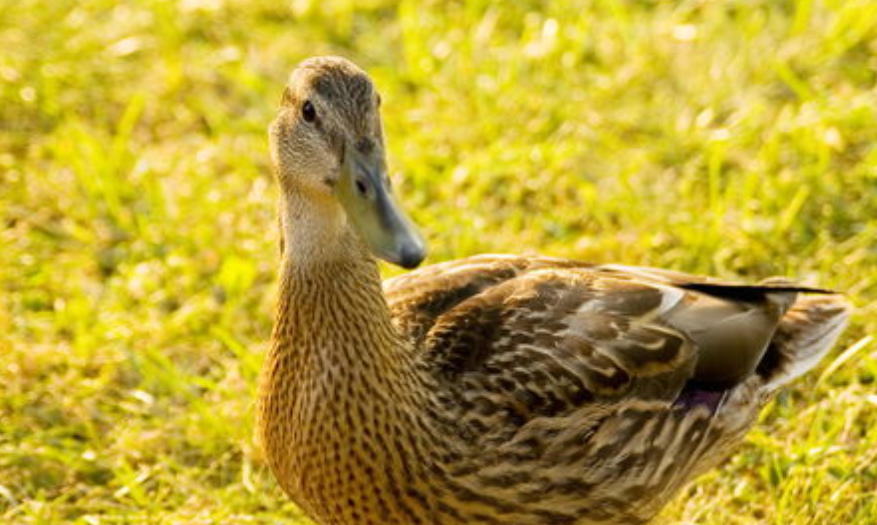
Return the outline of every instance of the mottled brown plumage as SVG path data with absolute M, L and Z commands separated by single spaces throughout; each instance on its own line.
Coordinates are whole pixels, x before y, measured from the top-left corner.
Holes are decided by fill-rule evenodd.
M 431 266 L 382 283 L 372 253 L 406 266 L 416 265 L 423 256 L 423 244 L 394 202 L 386 176 L 377 96 L 366 74 L 341 58 L 307 60 L 294 72 L 271 132 L 272 154 L 282 191 L 281 220 L 284 244 L 277 320 L 259 391 L 258 432 L 272 470 L 286 493 L 320 525 L 568 525 L 644 523 L 654 516 L 682 485 L 727 457 L 777 388 L 812 368 L 830 347 L 844 326 L 850 308 L 840 296 L 779 281 L 742 285 L 654 269 L 589 264 L 545 257 L 483 256 Z M 316 113 L 302 110 L 307 102 Z

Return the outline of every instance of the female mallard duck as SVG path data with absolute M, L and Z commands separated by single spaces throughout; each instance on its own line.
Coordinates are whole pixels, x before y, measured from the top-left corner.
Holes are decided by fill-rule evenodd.
M 780 281 L 744 285 L 647 268 L 596 265 L 545 257 L 483 256 L 428 267 L 382 284 L 374 256 L 411 269 L 424 259 L 425 245 L 394 199 L 387 176 L 378 96 L 366 73 L 339 57 L 306 60 L 294 71 L 270 133 L 271 153 L 281 189 L 282 273 L 276 323 L 259 390 L 258 432 L 271 468 L 283 489 L 312 519 L 323 525 L 564 525 L 644 523 L 655 515 L 680 486 L 728 456 L 776 389 L 813 367 L 836 340 L 848 317 L 849 305 L 837 295 Z

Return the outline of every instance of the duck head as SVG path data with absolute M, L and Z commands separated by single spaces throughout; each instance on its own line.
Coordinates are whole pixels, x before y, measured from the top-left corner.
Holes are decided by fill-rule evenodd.
M 376 257 L 406 268 L 419 266 L 426 254 L 426 247 L 422 238 L 395 198 L 387 172 L 383 133 L 379 110 L 380 98 L 367 74 L 346 59 L 335 57 L 321 57 L 305 60 L 293 72 L 283 95 L 280 109 L 269 130 L 271 156 L 282 191 L 321 205 L 332 216 L 327 219 L 349 224 Z

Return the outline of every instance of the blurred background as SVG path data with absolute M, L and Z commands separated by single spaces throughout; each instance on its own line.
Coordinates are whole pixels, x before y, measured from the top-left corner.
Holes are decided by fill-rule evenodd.
M 534 252 L 605 262 L 651 265 L 753 280 L 780 274 L 848 292 L 860 309 L 840 345 L 816 371 L 771 405 L 737 457 L 689 487 L 663 514 L 662 522 L 692 524 L 877 524 L 877 353 L 874 293 L 877 282 L 877 6 L 872 0 L 658 1 L 520 1 L 497 6 L 482 0 L 387 1 L 383 0 L 3 0 L 0 4 L 0 522 L 7 524 L 305 524 L 273 483 L 251 439 L 254 385 L 270 329 L 278 251 L 273 186 L 265 135 L 291 68 L 306 56 L 341 53 L 370 72 L 382 94 L 391 165 L 403 201 L 431 243 L 430 263 L 485 252 Z

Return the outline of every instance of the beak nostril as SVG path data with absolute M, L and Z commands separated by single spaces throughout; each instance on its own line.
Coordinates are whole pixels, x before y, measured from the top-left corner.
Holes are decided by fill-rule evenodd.
M 364 179 L 358 177 L 355 181 L 355 185 L 358 192 L 361 196 L 367 196 L 368 190 L 368 185 Z

